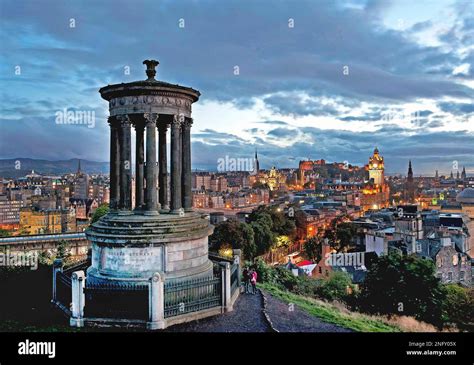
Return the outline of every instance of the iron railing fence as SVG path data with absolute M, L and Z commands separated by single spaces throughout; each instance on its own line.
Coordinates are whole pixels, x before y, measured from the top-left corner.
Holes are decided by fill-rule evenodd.
M 104 284 L 88 283 L 86 280 L 85 293 L 85 298 L 84 317 L 118 318 L 129 319 L 148 320 L 149 314 L 149 284 L 129 284 L 119 283 L 115 284 L 109 283 Z
M 222 305 L 222 279 L 220 275 L 213 275 L 215 276 L 183 281 L 169 282 L 165 282 L 164 289 L 164 317 L 167 318 L 220 306 Z
M 234 263 L 231 267 L 231 295 L 235 295 L 234 294 L 237 289 L 239 289 L 239 274 L 240 276 L 239 265 L 236 263 Z
M 86 260 L 83 260 L 76 263 L 75 264 L 64 269 L 63 268 L 63 273 L 70 277 L 71 277 L 72 273 L 76 271 L 81 271 L 81 270 L 85 272 L 88 267 L 90 266 L 90 261 Z
M 69 309 L 72 301 L 71 277 L 65 273 L 60 271 L 56 271 L 56 301 L 62 304 L 65 308 Z

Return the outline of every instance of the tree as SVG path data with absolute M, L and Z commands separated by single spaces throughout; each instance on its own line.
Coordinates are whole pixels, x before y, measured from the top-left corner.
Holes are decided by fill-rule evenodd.
M 0 237 L 7 237 L 11 236 L 11 235 L 10 231 L 0 228 Z
M 349 294 L 348 292 L 349 288 L 352 292 L 355 288 L 351 280 L 351 278 L 347 273 L 343 272 L 336 272 L 331 273 L 329 278 L 323 282 L 323 283 L 318 289 L 317 294 L 321 297 L 330 301 L 335 300 L 345 301 Z
M 268 252 L 275 242 L 275 236 L 270 227 L 266 224 L 263 219 L 258 221 L 251 223 L 252 230 L 253 228 L 257 256 Z
M 248 224 L 240 222 L 234 219 L 229 219 L 229 220 L 222 222 L 216 226 L 213 234 L 209 238 L 211 248 L 218 251 L 228 243 L 233 249 L 242 249 L 242 252 L 245 259 L 252 260 L 256 253 L 257 249 L 254 240 L 254 233 L 252 227 Z
M 325 232 L 324 237 L 329 239 L 331 246 L 335 248 L 339 251 L 345 248 L 349 248 L 352 244 L 352 239 L 357 233 L 357 228 L 349 221 L 349 217 L 345 214 L 334 219 L 331 223 L 329 228 Z
M 91 222 L 92 223 L 94 223 L 98 221 L 101 217 L 106 215 L 109 211 L 109 207 L 107 204 L 103 204 L 97 208 L 92 217 Z
M 443 293 L 438 279 L 435 275 L 435 267 L 432 261 L 420 258 L 413 255 L 405 256 L 395 253 L 381 257 L 374 263 L 368 272 L 364 283 L 361 298 L 362 308 L 371 313 L 396 314 L 413 316 L 418 319 L 438 325 L 441 325 L 441 306 L 443 298 Z
M 70 251 L 67 247 L 67 242 L 63 240 L 62 240 L 58 242 L 56 254 L 56 258 L 61 259 L 66 263 L 69 259 L 71 255 L 70 252 Z
M 291 241 L 288 236 L 282 235 L 278 236 L 277 236 L 275 240 L 276 244 L 275 243 L 276 247 L 288 247 L 291 245 Z
M 320 238 L 316 237 L 312 237 L 308 239 L 307 239 L 304 244 L 304 251 L 309 260 L 314 261 L 312 262 L 317 263 L 321 260 L 322 254 L 322 241 Z
M 356 227 L 351 223 L 349 222 L 343 222 L 339 224 L 338 224 L 336 228 L 336 241 L 338 245 L 337 249 L 342 249 L 350 247 L 352 244 L 352 240 L 355 235 L 356 235 L 357 231 Z
M 269 226 L 273 233 L 280 235 L 293 236 L 296 232 L 296 226 L 294 220 L 288 217 L 281 211 L 277 207 L 267 206 L 259 206 L 257 209 L 253 210 L 249 217 L 249 222 L 254 222 L 264 220 L 265 224 Z
M 474 289 L 462 287 L 456 284 L 449 284 L 441 286 L 444 293 L 444 298 L 442 306 L 442 318 L 444 323 L 451 324 L 455 324 L 459 329 L 471 332 L 474 332 Z

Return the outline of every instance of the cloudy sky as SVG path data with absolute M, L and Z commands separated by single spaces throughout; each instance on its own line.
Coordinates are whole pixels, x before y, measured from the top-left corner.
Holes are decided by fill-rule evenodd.
M 193 107 L 193 168 L 215 169 L 219 157 L 251 157 L 257 147 L 262 168 L 297 166 L 299 160 L 308 158 L 364 164 L 376 145 L 385 157 L 387 172 L 406 172 L 408 160 L 412 158 L 415 174 L 448 173 L 456 163 L 474 174 L 474 6 L 471 0 L 381 0 L 281 1 L 273 0 L 203 1 L 31 0 L 0 0 L 0 94 L 0 158 L 29 157 L 51 159 L 81 158 L 98 161 L 108 161 L 107 103 L 100 98 L 98 90 L 103 85 L 145 79 L 143 59 L 159 59 L 157 79 L 193 87 L 201 91 L 202 97 Z M 94 112 L 97 119 L 93 129 L 85 125 L 60 125 L 55 123 L 55 112 L 63 109 Z

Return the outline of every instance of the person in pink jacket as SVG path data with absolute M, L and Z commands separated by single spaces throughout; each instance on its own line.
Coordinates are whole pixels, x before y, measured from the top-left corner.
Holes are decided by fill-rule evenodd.
M 250 281 L 252 286 L 252 294 L 256 294 L 257 291 L 256 286 L 258 276 L 256 271 L 253 268 L 252 271 L 250 273 L 250 277 L 251 277 Z

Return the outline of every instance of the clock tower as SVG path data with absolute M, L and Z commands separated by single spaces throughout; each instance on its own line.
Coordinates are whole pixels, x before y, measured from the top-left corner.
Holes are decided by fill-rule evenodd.
M 380 156 L 378 148 L 375 148 L 373 155 L 369 159 L 368 169 L 369 173 L 369 181 L 373 180 L 374 185 L 379 186 L 384 186 L 384 160 L 382 156 Z

